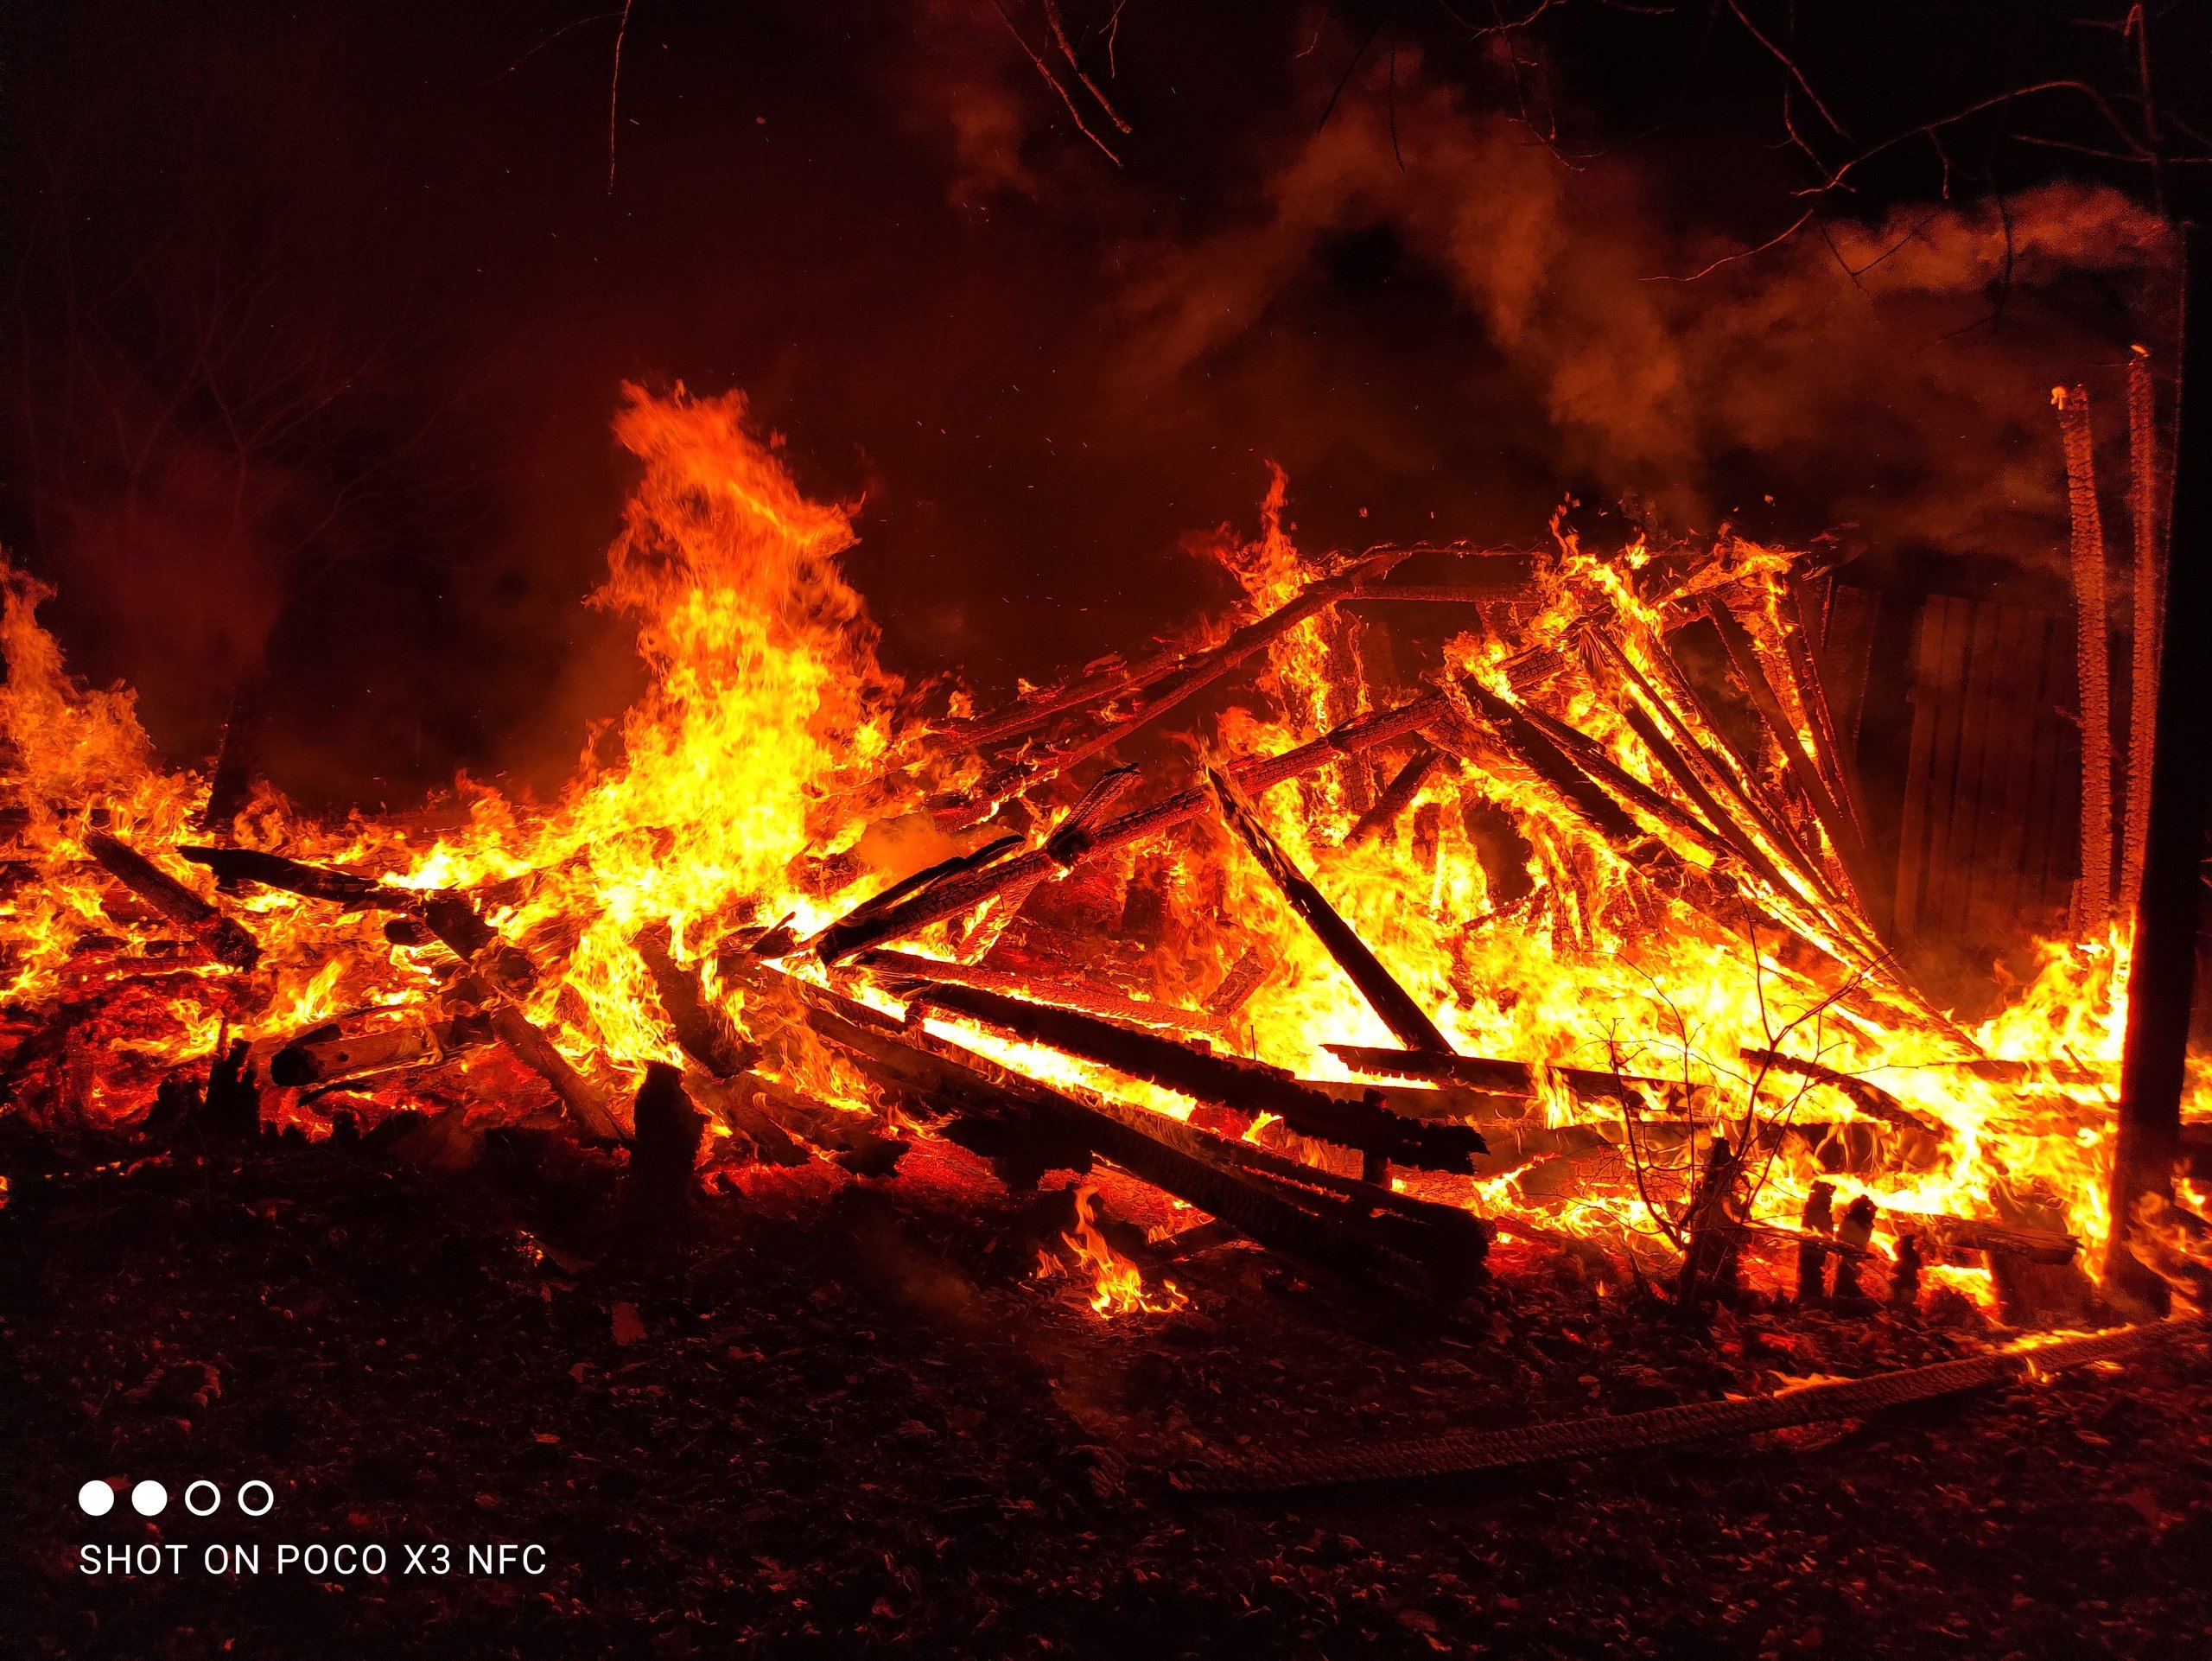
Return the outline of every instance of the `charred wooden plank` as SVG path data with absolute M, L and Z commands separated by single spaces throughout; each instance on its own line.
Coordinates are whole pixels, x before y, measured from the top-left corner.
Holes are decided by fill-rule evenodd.
M 1890 1214 L 1893 1227 L 1919 1233 L 1935 1244 L 1951 1250 L 1983 1251 L 1995 1257 L 2016 1258 L 2031 1263 L 2050 1265 L 2071 1263 L 2079 1253 L 2079 1241 L 2059 1229 L 2015 1226 L 1999 1222 L 1938 1215 L 1897 1212 Z
M 187 861 L 209 869 L 220 881 L 247 881 L 355 909 L 410 910 L 421 895 L 353 872 L 313 865 L 256 850 L 182 844 L 176 851 Z
M 259 712 L 257 691 L 251 679 L 242 679 L 236 686 L 206 803 L 195 823 L 203 834 L 227 836 L 238 814 L 246 806 L 252 789 Z
M 1224 1022 L 1242 1009 L 1281 961 L 1281 955 L 1270 945 L 1257 944 L 1246 947 L 1205 1001 L 1205 1007 L 1209 1015 Z
M 1381 794 L 1361 817 L 1344 839 L 1343 846 L 1357 847 L 1390 829 L 1438 766 L 1446 759 L 1441 751 L 1424 741 L 1393 776 Z
M 1208 777 L 1223 814 L 1289 905 L 1311 930 L 1392 1033 L 1410 1047 L 1446 1055 L 1452 1053 L 1452 1046 L 1414 998 L 1380 961 L 1312 881 L 1296 865 L 1260 820 L 1250 802 L 1230 775 L 1217 768 L 1208 768 Z
M 978 989 L 939 984 L 920 986 L 912 994 L 914 1005 L 963 1015 L 1025 1040 L 1041 1043 L 1240 1111 L 1273 1113 L 1296 1132 L 1424 1168 L 1466 1172 L 1486 1144 L 1471 1127 L 1408 1120 L 1372 1102 L 1341 1103 L 1262 1064 L 1190 1047 L 1155 1034 L 1124 1028 L 1085 1015 Z
M 1535 1095 L 1541 1085 L 1537 1067 L 1519 1061 L 1332 1043 L 1322 1046 L 1353 1070 L 1376 1076 L 1446 1080 L 1494 1095 L 1527 1097 Z M 1624 1091 L 1661 1098 L 1681 1088 L 1679 1083 L 1638 1076 L 1626 1076 L 1603 1070 L 1567 1066 L 1543 1068 L 1580 1098 L 1623 1100 Z
M 1484 716 L 1503 742 L 1559 793 L 1563 799 L 1616 848 L 1626 850 L 1650 841 L 1625 810 L 1576 766 L 1529 718 L 1522 708 L 1500 697 L 1469 676 L 1458 684 L 1473 707 Z
M 872 1076 L 949 1111 L 1042 1115 L 1077 1130 L 1084 1145 L 1146 1181 L 1235 1227 L 1264 1246 L 1307 1263 L 1374 1285 L 1427 1296 L 1457 1294 L 1478 1270 L 1487 1243 L 1478 1219 L 1446 1207 L 1407 1208 L 1404 1195 L 1313 1192 L 1351 1182 L 1313 1172 L 1313 1187 L 1292 1183 L 1259 1168 L 1259 1149 L 1231 1149 L 1222 1140 L 1162 1117 L 1097 1098 L 1052 1091 L 926 1034 L 886 1025 L 868 1010 L 813 1007 L 808 1019 L 818 1034 L 854 1056 Z
M 696 973 L 675 961 L 671 954 L 672 933 L 668 926 L 661 923 L 641 931 L 632 939 L 634 946 L 646 967 L 664 1010 L 683 1051 L 720 1080 L 732 1079 L 752 1066 L 760 1054 L 758 1047 L 747 1040 L 723 1010 L 709 1000 Z
M 261 953 L 257 941 L 244 928 L 126 844 L 105 831 L 90 831 L 85 843 L 95 861 L 139 898 L 188 930 L 218 960 L 231 967 L 250 971 L 257 965 Z
M 544 1079 L 588 1135 L 607 1141 L 624 1139 L 626 1132 L 613 1111 L 610 1095 L 575 1067 L 546 1035 L 518 1007 L 488 989 L 484 1015 L 494 1035 L 518 1060 Z
M 1219 1034 L 1222 1022 L 1206 1014 L 1093 988 L 1055 981 L 1039 986 L 1039 977 L 988 966 L 956 963 L 881 948 L 873 948 L 852 960 L 852 965 L 896 980 L 923 980 L 1036 996 L 1046 1002 L 1105 1018 L 1202 1034 Z
M 749 1074 L 702 1078 L 694 1074 L 690 1084 L 697 1103 L 745 1138 L 762 1163 L 785 1168 L 808 1164 L 811 1156 L 796 1142 L 784 1124 L 766 1108 L 766 1081 Z

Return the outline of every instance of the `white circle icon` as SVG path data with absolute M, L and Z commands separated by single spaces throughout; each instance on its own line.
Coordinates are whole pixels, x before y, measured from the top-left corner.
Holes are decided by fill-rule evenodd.
M 167 1490 L 160 1482 L 148 1478 L 133 1486 L 130 1496 L 132 1506 L 140 1515 L 150 1518 L 157 1515 L 164 1510 L 168 1502 Z
M 105 1516 L 113 1510 L 116 1500 L 115 1491 L 110 1484 L 101 1479 L 86 1481 L 80 1488 L 77 1496 L 78 1504 L 84 1513 L 92 1517 Z
M 273 1509 L 274 1502 L 273 1488 L 266 1481 L 256 1479 L 241 1485 L 238 1493 L 238 1502 L 241 1510 L 250 1516 L 257 1517 L 265 1515 Z M 248 1490 L 260 1488 L 264 1500 L 257 1509 L 248 1503 L 247 1497 Z
M 217 1485 L 206 1479 L 198 1479 L 188 1485 L 183 1497 L 186 1508 L 195 1517 L 202 1518 L 211 1515 L 220 1507 L 222 1492 Z M 204 1489 L 209 1500 L 204 1509 L 195 1502 L 195 1496 Z

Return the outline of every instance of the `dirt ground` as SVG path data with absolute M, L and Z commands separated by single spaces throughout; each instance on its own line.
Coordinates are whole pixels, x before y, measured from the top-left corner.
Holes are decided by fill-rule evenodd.
M 760 1172 L 702 1201 L 690 1242 L 651 1262 L 603 1255 L 617 1173 L 554 1139 L 510 1131 L 446 1148 L 267 1144 L 244 1154 L 124 1145 L 73 1149 L 1 1132 L 0 1283 L 7 1378 L 0 1651 L 23 1657 L 803 1655 L 1100 1656 L 1604 1655 L 2195 1656 L 2212 1652 L 2212 1365 L 2201 1346 L 1781 1436 L 1511 1472 L 1457 1485 L 1199 1500 L 1173 1474 L 1217 1454 L 1616 1412 L 1968 1353 L 1999 1337 L 1969 1314 L 1845 1316 L 1773 1308 L 1686 1333 L 1558 1257 L 1493 1253 L 1494 1279 L 1458 1311 L 1416 1316 L 1234 1245 L 1177 1264 L 1183 1312 L 1102 1321 L 1068 1277 L 1037 1278 L 1040 1211 L 957 1149 L 921 1142 L 890 1180 Z M 88 1478 L 163 1483 L 165 1511 L 85 1516 L 75 1496 Z M 384 1573 L 280 1551 L 382 1545 Z M 212 1572 L 208 1549 L 256 1544 L 257 1573 Z M 197 1478 L 219 1486 L 221 1509 L 194 1518 L 182 1502 Z M 269 1514 L 242 1516 L 238 1488 L 267 1481 Z

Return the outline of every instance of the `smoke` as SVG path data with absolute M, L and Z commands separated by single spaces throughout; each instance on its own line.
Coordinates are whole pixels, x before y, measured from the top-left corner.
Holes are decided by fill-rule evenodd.
M 2054 380 L 2117 370 L 2144 320 L 2129 309 L 2171 275 L 2163 225 L 2110 189 L 2055 183 L 2003 202 L 1899 207 L 1867 222 L 1811 223 L 1778 246 L 1737 258 L 1708 232 L 1682 230 L 1665 177 L 1626 156 L 1567 163 L 1507 117 L 1471 110 L 1456 92 L 1417 85 L 1402 61 L 1388 111 L 1379 88 L 1346 102 L 1322 130 L 1285 147 L 1237 221 L 1186 239 L 1154 239 L 1130 251 L 1136 275 L 1113 304 L 1122 340 L 1114 384 L 1126 408 L 1160 410 L 1186 393 L 1213 407 L 1240 378 L 1300 403 L 1325 427 L 1339 391 L 1256 378 L 1245 350 L 1347 236 L 1383 236 L 1440 289 L 1477 338 L 1454 352 L 1441 317 L 1436 353 L 1403 371 L 1426 381 L 1429 404 L 1508 430 L 1541 428 L 1559 486 L 1591 487 L 1676 531 L 1710 530 L 1758 495 L 1783 498 L 1800 535 L 1853 525 L 1862 538 L 2042 560 L 2063 506 L 2047 393 Z

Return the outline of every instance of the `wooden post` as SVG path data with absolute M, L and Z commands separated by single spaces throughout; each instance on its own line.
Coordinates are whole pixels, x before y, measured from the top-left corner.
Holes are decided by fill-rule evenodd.
M 2159 677 L 2149 784 L 2144 862 L 2127 989 L 2128 1011 L 2109 1202 L 2113 1226 L 2103 1270 L 2107 1292 L 2164 1309 L 2166 1284 L 2135 1259 L 2128 1244 L 2137 1201 L 2146 1193 L 2170 1198 L 2172 1165 L 2179 1151 L 2179 1118 L 2192 998 L 2212 731 L 2212 656 L 2202 645 L 2212 620 L 2212 225 L 2183 225 L 2184 288 L 2180 393 L 2171 474 L 2173 485 Z
M 2112 896 L 2112 771 L 2108 650 L 2109 622 L 2104 532 L 2094 480 L 2089 406 L 2086 388 L 2054 389 L 2053 402 L 2058 410 L 2069 486 L 2072 567 L 2077 611 L 2078 710 L 2082 733 L 2081 872 L 2070 925 L 2078 938 L 2102 934 L 2110 918 Z

